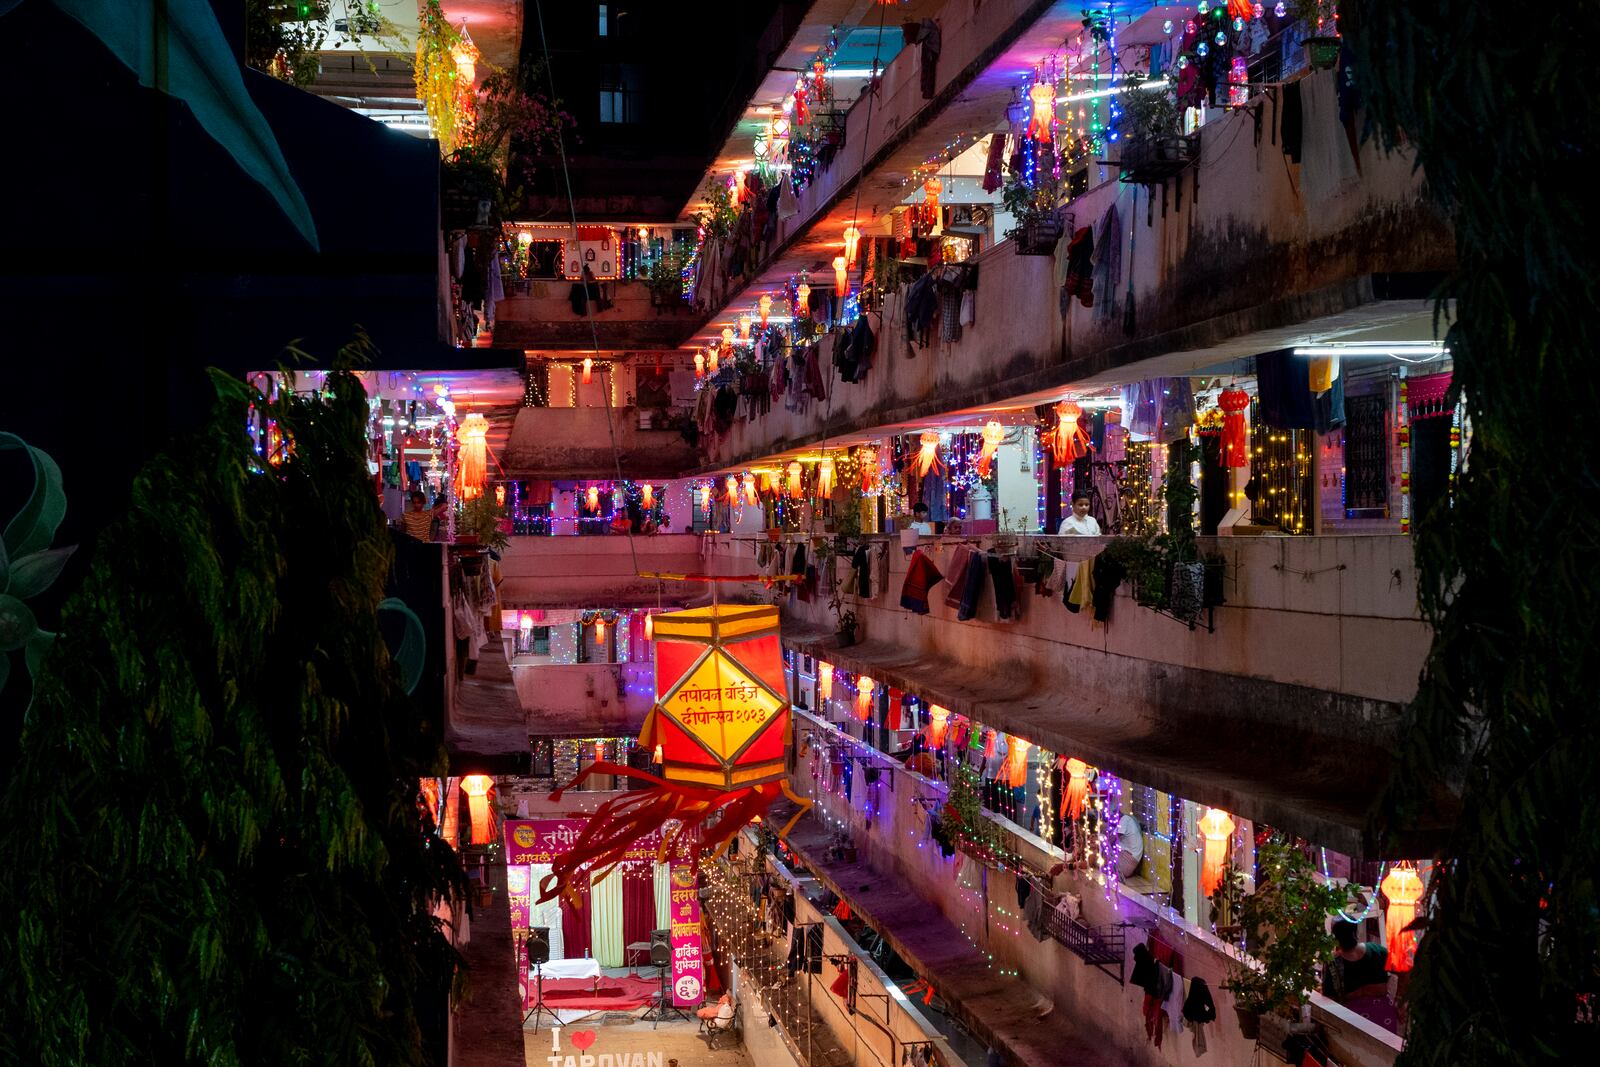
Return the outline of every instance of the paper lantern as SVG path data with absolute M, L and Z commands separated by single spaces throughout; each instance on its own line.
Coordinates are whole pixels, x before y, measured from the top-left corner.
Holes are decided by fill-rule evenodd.
M 844 255 L 848 269 L 852 269 L 856 266 L 861 232 L 853 223 L 844 230 Z
M 738 335 L 740 339 L 748 339 L 750 335 L 751 323 L 752 321 L 750 315 L 741 315 L 738 319 Z
M 551 796 L 558 803 L 564 791 L 594 775 L 610 775 L 646 784 L 599 806 L 568 852 L 556 858 L 541 888 L 541 902 L 564 892 L 575 877 L 599 879 L 625 859 L 629 850 L 674 820 L 679 826 L 666 834 L 661 852 L 674 855 L 691 841 L 715 851 L 782 794 L 804 809 L 810 806 L 787 789 L 785 767 L 790 735 L 790 719 L 776 606 L 715 605 L 656 615 L 653 646 L 657 697 L 638 739 L 641 746 L 659 752 L 660 775 L 599 759 Z
M 1029 89 L 1028 93 L 1032 106 L 1032 110 L 1027 135 L 1031 139 L 1045 143 L 1051 142 L 1056 98 L 1054 86 L 1048 82 L 1041 81 Z
M 719 372 L 720 366 L 720 350 L 716 348 L 709 349 L 708 373 L 714 376 Z
M 982 447 L 977 462 L 977 469 L 980 476 L 986 477 L 990 474 L 993 460 L 1005 435 L 1005 430 L 998 421 L 991 420 L 985 424 L 982 433 Z
M 591 512 L 597 512 L 599 508 L 599 491 L 597 487 L 593 486 L 589 486 L 586 491 L 586 503 L 587 509 Z
M 504 485 L 498 485 L 495 489 L 495 498 L 497 507 L 504 507 L 505 504 L 506 490 Z
M 926 734 L 928 747 L 932 749 L 943 749 L 945 742 L 951 713 L 949 709 L 936 705 L 931 705 L 929 709 L 929 721 Z
M 740 477 L 741 494 L 746 506 L 759 506 L 759 498 L 755 480 L 752 474 L 746 472 Z
M 586 356 L 582 362 L 582 374 L 581 378 L 582 384 L 587 385 L 592 384 L 593 358 Z
M 834 491 L 836 470 L 835 461 L 831 458 L 823 458 L 818 465 L 817 492 L 819 499 L 823 499 L 831 497 Z
M 732 345 L 735 337 L 734 330 L 730 327 L 724 327 L 721 332 L 721 336 L 724 348 Z
M 1090 438 L 1087 429 L 1079 425 L 1079 420 L 1084 412 L 1081 406 L 1073 402 L 1067 401 L 1056 405 L 1055 411 L 1058 421 L 1056 428 L 1048 433 L 1051 449 L 1057 466 L 1064 466 L 1087 454 L 1090 444 Z
M 1250 405 L 1250 397 L 1244 390 L 1229 386 L 1218 397 L 1218 405 L 1224 414 L 1222 440 L 1223 466 L 1236 468 L 1248 466 L 1247 412 Z
M 739 496 L 738 489 L 738 479 L 732 475 L 725 476 L 725 499 L 730 506 L 737 506 Z
M 923 190 L 925 195 L 924 210 L 930 219 L 935 218 L 939 209 L 940 197 L 942 190 L 942 181 L 936 177 L 930 177 L 923 182 Z
M 1028 753 L 1031 747 L 1031 742 L 1011 734 L 1008 738 L 1007 756 L 997 776 L 997 781 L 1012 788 L 1024 787 L 1026 783 Z
M 764 329 L 768 326 L 768 321 L 773 301 L 770 294 L 764 294 L 759 298 L 758 305 L 759 319 L 761 327 Z
M 475 65 L 480 51 L 470 37 L 466 33 L 464 20 L 457 41 L 451 48 L 451 57 L 456 68 L 458 91 L 469 92 L 475 80 L 476 70 Z
M 862 447 L 856 453 L 858 466 L 860 473 L 862 492 L 871 493 L 876 489 L 879 473 L 879 461 L 877 449 L 870 447 Z
M 651 509 L 654 505 L 654 493 L 652 484 L 646 483 L 641 488 L 641 500 L 642 506 L 646 509 Z
M 607 624 L 603 617 L 597 617 L 594 622 L 595 638 L 597 643 L 603 645 L 605 641 Z
M 1235 828 L 1235 822 L 1228 813 L 1220 809 L 1208 808 L 1198 825 L 1203 838 L 1203 853 L 1200 883 L 1202 893 L 1208 898 L 1220 885 L 1232 835 Z
M 644 617 L 643 630 L 644 637 L 647 642 L 653 640 L 653 613 L 646 612 Z
M 519 613 L 518 626 L 519 630 L 525 634 L 531 632 L 534 626 L 534 620 L 533 615 L 529 612 L 524 611 Z
M 703 378 L 705 373 L 706 358 L 703 352 L 696 352 L 693 357 L 694 369 L 694 374 L 697 379 Z
M 1254 0 L 1227 0 L 1227 9 L 1230 17 L 1235 18 L 1251 19 L 1254 15 L 1256 5 Z
M 791 461 L 787 467 L 787 490 L 789 498 L 793 500 L 800 500 L 803 496 L 803 467 L 799 461 Z
M 834 666 L 826 662 L 819 662 L 817 669 L 818 690 L 820 699 L 825 701 L 831 698 L 833 687 Z
M 935 470 L 944 471 L 944 465 L 938 456 L 939 434 L 933 431 L 923 431 L 919 439 L 920 450 L 914 461 L 917 467 L 919 477 L 926 477 L 930 471 Z
M 796 313 L 800 316 L 808 316 L 810 312 L 809 303 L 811 288 L 807 282 L 801 281 L 796 290 Z
M 1387 900 L 1385 915 L 1386 969 L 1398 973 L 1410 972 L 1414 964 L 1417 941 L 1417 932 L 1404 929 L 1416 918 L 1416 909 L 1424 894 L 1424 885 L 1416 868 L 1408 862 L 1401 862 L 1391 869 L 1381 882 L 1379 887 Z
M 868 676 L 862 675 L 857 677 L 856 716 L 859 721 L 866 722 L 871 718 L 873 696 L 876 688 L 876 682 Z
M 777 493 L 772 472 L 763 470 L 760 474 L 760 492 L 764 495 L 776 497 Z
M 1066 758 L 1061 765 L 1069 777 L 1062 795 L 1061 816 L 1070 821 L 1076 821 L 1082 815 L 1087 798 L 1089 765 L 1077 758 Z
M 835 274 L 835 283 L 836 293 L 841 299 L 849 293 L 849 284 L 847 272 L 847 262 L 845 256 L 841 255 L 835 257 L 832 262 Z
M 460 784 L 461 791 L 467 795 L 469 800 L 470 834 L 470 843 L 474 845 L 487 844 L 493 842 L 492 823 L 488 794 L 493 785 L 493 779 L 486 775 L 476 774 L 463 777 Z
M 485 482 L 488 422 L 482 414 L 473 413 L 466 416 L 456 431 L 459 448 L 459 481 L 462 499 L 472 499 L 481 494 Z

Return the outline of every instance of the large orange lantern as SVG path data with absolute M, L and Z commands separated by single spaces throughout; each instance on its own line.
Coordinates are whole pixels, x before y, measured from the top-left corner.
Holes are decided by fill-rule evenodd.
M 1039 81 L 1029 91 L 1032 108 L 1027 135 L 1030 139 L 1046 143 L 1051 142 L 1056 98 L 1054 86 L 1049 81 Z
M 1203 839 L 1203 852 L 1200 884 L 1203 895 L 1209 897 L 1220 885 L 1232 835 L 1235 829 L 1235 822 L 1226 811 L 1210 807 L 1198 823 Z
M 559 802 L 562 792 L 592 775 L 613 775 L 650 784 L 599 806 L 567 854 L 557 857 L 541 888 L 541 901 L 557 896 L 581 869 L 598 879 L 623 860 L 632 846 L 674 820 L 680 825 L 666 835 L 662 851 L 671 855 L 697 838 L 702 848 L 718 848 L 782 794 L 804 808 L 810 805 L 788 791 L 784 773 L 791 729 L 776 606 L 713 605 L 655 615 L 653 642 L 657 696 L 639 737 L 640 746 L 660 752 L 660 776 L 608 761 L 596 761 L 551 797 Z
M 470 834 L 470 843 L 474 845 L 487 844 L 494 839 L 489 805 L 488 794 L 493 785 L 493 779 L 487 775 L 475 774 L 462 777 L 460 788 L 469 798 Z
M 801 281 L 796 290 L 796 314 L 803 317 L 809 315 L 809 300 L 811 293 L 811 288 L 807 282 Z
M 763 294 L 758 301 L 758 309 L 760 324 L 764 330 L 767 326 L 770 313 L 773 301 L 770 294 Z
M 721 336 L 724 347 L 731 346 L 734 340 L 734 330 L 730 327 L 724 327 L 721 332 Z
M 709 351 L 709 358 L 707 366 L 708 373 L 714 376 L 719 372 L 720 366 L 720 348 L 711 348 Z
M 599 491 L 597 486 L 589 486 L 586 490 L 586 498 L 585 496 L 587 510 L 591 512 L 598 512 L 599 508 Z
M 740 485 L 742 498 L 746 506 L 758 506 L 760 501 L 755 478 L 750 472 L 745 472 L 740 477 Z
M 1089 765 L 1077 758 L 1065 758 L 1063 768 L 1069 777 L 1062 795 L 1061 815 L 1067 820 L 1075 821 L 1082 815 L 1087 798 Z
M 857 719 L 863 722 L 870 721 L 871 715 L 873 698 L 877 683 L 872 678 L 863 675 L 857 677 L 856 714 Z
M 803 473 L 802 464 L 798 460 L 790 462 L 787 466 L 787 491 L 790 499 L 797 500 L 802 499 L 804 494 L 802 477 Z
M 1380 888 L 1388 902 L 1385 913 L 1386 967 L 1390 972 L 1403 973 L 1412 970 L 1417 944 L 1417 933 L 1405 929 L 1416 917 L 1417 904 L 1422 900 L 1424 885 L 1416 868 L 1407 862 L 1401 862 L 1389 871 L 1380 884 Z
M 693 358 L 695 378 L 699 379 L 704 377 L 705 371 L 706 357 L 704 353 L 700 352 L 696 352 Z
M 831 698 L 833 687 L 834 666 L 826 662 L 819 662 L 817 668 L 818 693 L 821 700 L 825 701 Z
M 853 223 L 844 230 L 844 254 L 847 268 L 853 269 L 857 262 L 861 231 Z
M 581 378 L 582 384 L 587 385 L 592 384 L 593 358 L 586 356 L 582 362 L 582 374 Z
M 817 492 L 819 499 L 831 497 L 835 488 L 836 476 L 836 468 L 835 461 L 831 458 L 823 458 L 818 465 Z
M 936 218 L 940 204 L 940 196 L 942 192 L 942 181 L 936 177 L 930 177 L 923 182 L 923 190 L 925 195 L 924 208 L 926 215 L 930 220 Z
M 751 317 L 748 315 L 741 315 L 738 320 L 738 335 L 740 339 L 748 339 L 750 335 L 751 323 Z
M 982 447 L 977 462 L 977 468 L 980 476 L 986 477 L 990 474 L 993 460 L 1005 435 L 1004 429 L 998 421 L 992 420 L 986 423 L 982 431 Z
M 731 506 L 737 506 L 739 499 L 738 478 L 731 474 L 725 477 L 725 496 L 727 503 Z
M 945 465 L 938 457 L 939 436 L 937 432 L 931 431 L 923 431 L 919 439 L 919 451 L 914 461 L 916 465 L 919 477 L 926 477 L 930 471 L 938 469 L 942 474 Z
M 653 508 L 654 504 L 654 496 L 653 485 L 646 483 L 641 488 L 641 502 L 643 507 L 647 509 Z
M 1031 742 L 1011 734 L 1008 738 L 1007 756 L 996 779 L 999 783 L 1014 788 L 1025 786 L 1028 758 Z
M 928 747 L 932 749 L 943 749 L 948 728 L 951 712 L 946 708 L 936 705 L 930 705 L 927 732 Z
M 644 617 L 643 630 L 644 637 L 647 642 L 653 640 L 653 613 L 646 612 Z M 659 762 L 659 757 L 655 762 Z
M 835 282 L 836 294 L 842 298 L 848 295 L 849 287 L 846 258 L 841 255 L 835 257 L 832 262 L 835 274 Z
M 1090 437 L 1087 429 L 1079 424 L 1084 409 L 1076 403 L 1067 401 L 1056 405 L 1055 411 L 1058 421 L 1056 428 L 1048 434 L 1053 455 L 1058 466 L 1064 466 L 1087 454 L 1090 446 Z
M 459 479 L 462 499 L 472 499 L 481 494 L 485 483 L 488 421 L 481 413 L 471 413 L 464 418 L 457 431 L 457 439 L 459 447 Z

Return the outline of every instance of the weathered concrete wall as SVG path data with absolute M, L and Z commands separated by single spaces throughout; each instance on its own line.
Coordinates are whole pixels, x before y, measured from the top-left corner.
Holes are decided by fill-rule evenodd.
M 572 283 L 564 280 L 529 280 L 527 293 L 507 297 L 496 305 L 494 346 L 511 348 L 596 350 L 639 348 L 674 348 L 686 339 L 695 324 L 685 303 L 663 308 L 653 306 L 648 286 L 642 281 L 618 281 L 601 283 L 612 306 L 603 310 L 593 308 L 593 330 L 589 313 L 575 314 L 569 299 Z
M 677 430 L 640 429 L 637 407 L 609 408 L 601 407 L 552 407 L 519 407 L 507 445 L 499 459 L 508 477 L 518 478 L 615 480 L 619 463 L 624 478 L 666 480 L 695 464 L 696 453 Z
M 535 607 L 597 608 L 655 604 L 663 597 L 668 606 L 704 592 L 676 582 L 665 586 L 654 580 L 637 577 L 639 570 L 689 574 L 701 570 L 700 536 L 691 534 L 665 534 L 649 536 L 513 537 L 500 563 L 504 581 L 499 594 L 504 608 Z
M 1019 257 L 1007 241 L 982 256 L 975 322 L 956 342 L 939 343 L 908 358 L 898 296 L 889 300 L 874 367 L 863 384 L 835 386 L 827 427 L 831 434 L 858 432 L 1084 381 L 1144 377 L 1132 364 L 1173 353 L 1196 353 L 1191 368 L 1251 353 L 1215 349 L 1253 334 L 1294 329 L 1366 308 L 1373 319 L 1401 310 L 1396 302 L 1384 303 L 1391 274 L 1418 279 L 1412 290 L 1453 265 L 1453 245 L 1444 221 L 1422 199 L 1422 180 L 1407 156 L 1384 156 L 1371 144 L 1361 147 L 1359 173 L 1338 122 L 1331 71 L 1304 78 L 1305 148 L 1302 164 L 1291 164 L 1271 138 L 1272 107 L 1266 102 L 1259 144 L 1255 136 L 1255 110 L 1230 113 L 1201 130 L 1201 162 L 1168 183 L 1165 209 L 1158 189 L 1152 217 L 1150 190 L 1121 184 L 1102 167 L 1104 181 L 1068 206 L 1074 225 L 1099 227 L 1113 204 L 1120 215 L 1123 252 L 1116 307 L 1059 309 L 1058 267 L 1051 257 Z M 802 417 L 775 406 L 767 417 L 737 426 L 708 448 L 709 467 L 736 465 L 821 438 L 824 406 L 815 405 Z M 1405 310 L 1426 311 L 1421 293 L 1406 291 Z M 1130 332 L 1125 321 L 1129 275 L 1135 290 Z M 1253 351 L 1277 347 L 1264 339 Z
M 512 666 L 511 673 L 518 697 L 527 713 L 530 735 L 619 736 L 637 734 L 653 701 L 653 669 L 650 663 Z
M 827 818 L 842 822 L 865 862 L 913 890 L 952 922 L 964 927 L 981 951 L 992 955 L 995 968 L 1014 970 L 1083 1028 L 1099 1033 L 1111 1060 L 1137 1066 L 1251 1063 L 1255 1046 L 1238 1031 L 1230 995 L 1221 989 L 1232 954 L 1228 947 L 1177 914 L 1125 889 L 1112 895 L 1077 872 L 1060 876 L 1056 888 L 1081 896 L 1084 921 L 1097 926 L 1128 921 L 1126 969 L 1132 973 L 1131 949 L 1153 928 L 1182 953 L 1186 977 L 1204 977 L 1218 1007 L 1218 1021 L 1205 1027 L 1207 1057 L 1195 1057 L 1191 1033 L 1167 1034 L 1161 1050 L 1148 1043 L 1139 1014 L 1143 992 L 1089 966 L 1053 939 L 1040 942 L 1031 937 L 1016 910 L 1013 877 L 989 872 L 987 910 L 958 884 L 959 864 L 973 864 L 959 853 L 947 860 L 927 837 L 927 812 L 916 800 L 946 795 L 944 786 L 884 759 L 879 764 L 889 784 L 856 789 L 854 801 L 816 786 L 812 765 L 802 760 L 790 782 L 797 793 L 812 797 Z M 1400 1047 L 1398 1039 L 1318 996 L 1313 1000 L 1314 1016 L 1328 1029 L 1339 1062 L 1372 1067 L 1391 1065 Z M 1002 820 L 1027 866 L 1045 871 L 1065 857 L 1058 849 Z M 803 714 L 797 717 L 796 733 L 831 729 Z

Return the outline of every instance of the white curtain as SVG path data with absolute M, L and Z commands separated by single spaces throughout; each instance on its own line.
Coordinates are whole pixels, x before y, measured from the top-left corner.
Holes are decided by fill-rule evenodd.
M 591 910 L 591 948 L 593 957 L 601 967 L 622 967 L 624 962 L 623 929 L 623 877 L 620 870 L 612 869 L 602 880 L 592 882 L 589 906 Z
M 662 863 L 655 863 L 654 870 L 655 929 L 670 929 L 671 902 L 670 865 Z
M 556 897 L 543 903 L 532 903 L 530 910 L 530 927 L 547 927 L 549 931 L 550 959 L 565 959 L 560 898 Z M 537 900 L 543 879 L 553 871 L 549 865 L 531 865 L 530 887 L 532 900 Z

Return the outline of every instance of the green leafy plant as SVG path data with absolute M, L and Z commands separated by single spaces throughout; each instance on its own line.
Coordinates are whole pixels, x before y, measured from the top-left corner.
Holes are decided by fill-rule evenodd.
M 324 42 L 331 4 L 328 0 L 245 0 L 245 61 L 251 66 L 297 86 L 304 87 L 313 83 L 320 72 L 317 54 Z
M 1138 142 L 1182 134 L 1182 112 L 1177 106 L 1175 92 L 1169 88 L 1150 89 L 1143 87 L 1149 75 L 1134 72 L 1125 80 L 1125 90 L 1117 96 L 1120 117 L 1117 131 L 1125 141 Z
M 1260 844 L 1257 855 L 1258 881 L 1255 893 L 1245 896 L 1237 908 L 1248 951 L 1260 967 L 1234 962 L 1222 987 L 1233 994 L 1239 1010 L 1261 1014 L 1298 1007 L 1307 1000 L 1317 981 L 1317 966 L 1331 959 L 1336 942 L 1327 931 L 1327 917 L 1342 907 L 1347 897 L 1345 890 L 1316 881 L 1313 864 L 1304 851 L 1277 837 Z
M 957 849 L 984 865 L 1003 869 L 1016 866 L 1018 858 L 1005 831 L 983 812 L 981 800 L 981 779 L 977 770 L 964 764 L 957 765 L 948 783 L 948 795 L 935 820 L 934 836 L 936 841 L 953 842 Z
M 65 514 L 66 502 L 60 470 L 48 454 L 32 447 L 14 434 L 0 432 L 0 451 L 23 451 L 32 465 L 33 488 L 20 510 L 8 523 L 0 542 L 0 689 L 4 689 L 10 672 L 10 653 L 22 650 L 29 674 L 33 676 L 56 635 L 40 628 L 26 601 L 44 593 L 58 577 L 77 546 L 54 548 L 49 547 Z
M 507 517 L 505 508 L 496 504 L 488 493 L 482 493 L 462 505 L 458 521 L 457 530 L 475 539 L 478 544 L 497 552 L 507 548 L 509 539 L 503 528 L 502 522 Z
M 1015 239 L 1023 236 L 1027 228 L 1044 220 L 1054 212 L 1060 203 L 1064 189 L 1061 181 L 1052 176 L 1048 167 L 1042 167 L 1036 172 L 1034 185 L 1024 183 L 1021 173 L 1009 172 L 1002 193 L 1002 208 L 1013 216 L 1015 225 L 1003 235 L 1009 239 Z
M 661 252 L 649 263 L 644 280 L 652 294 L 668 300 L 683 300 L 684 294 L 683 272 L 687 266 L 692 254 L 691 250 L 675 242 L 668 242 Z
M 0 828 L 0 897 L 8 902 L 9 921 L 0 927 L 0 955 L 13 979 L 0 986 L 0 1060 L 38 1064 L 339 1063 L 420 1064 L 427 1055 L 424 1035 L 451 992 L 460 962 L 433 913 L 441 901 L 459 900 L 465 885 L 455 853 L 433 834 L 419 802 L 419 779 L 446 769 L 439 718 L 407 698 L 377 622 L 394 551 L 366 467 L 367 398 L 349 368 L 360 348 L 346 351 L 318 391 L 265 396 L 234 377 L 214 373 L 217 402 L 204 429 L 178 440 L 140 471 L 125 515 L 101 531 L 85 578 L 63 605 L 59 637 L 42 660 L 3 797 L 9 817 Z M 282 462 L 268 466 L 243 431 L 250 407 L 279 426 L 294 447 Z

